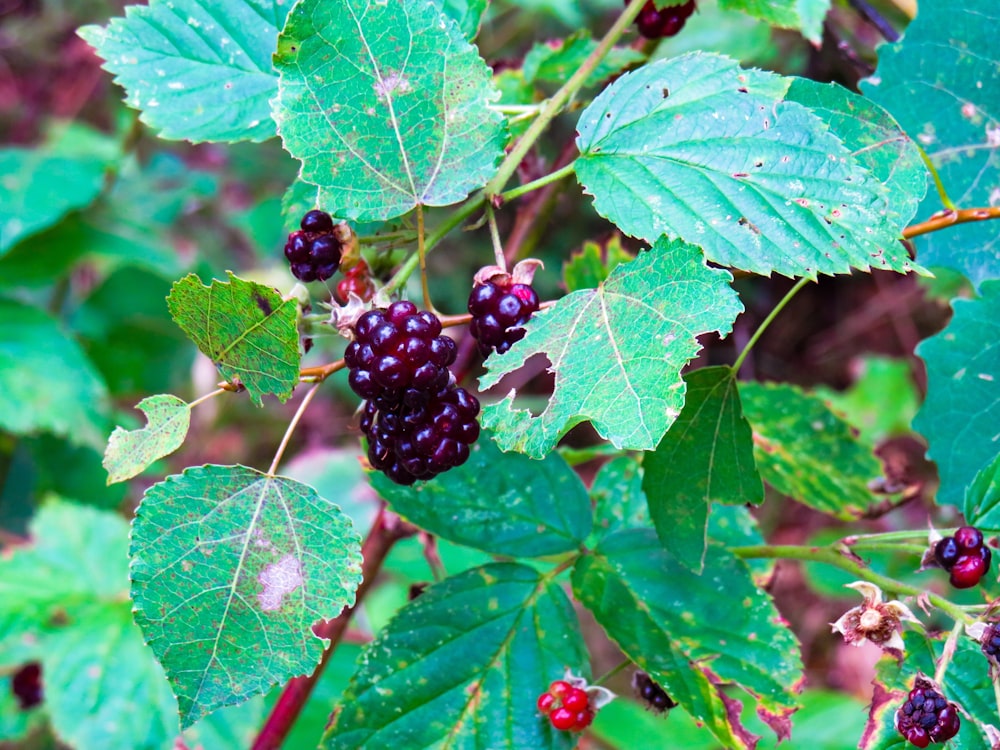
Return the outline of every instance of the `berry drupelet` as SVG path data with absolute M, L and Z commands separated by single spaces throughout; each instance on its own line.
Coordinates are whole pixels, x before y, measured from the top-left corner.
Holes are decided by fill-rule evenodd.
M 926 678 L 918 677 L 904 704 L 895 713 L 895 725 L 900 734 L 912 744 L 923 749 L 931 743 L 944 743 L 956 735 L 960 727 L 960 721 L 957 708 L 953 703 L 948 702 L 938 690 Z
M 330 215 L 320 210 L 311 210 L 304 215 L 300 223 L 301 230 L 293 232 L 289 235 L 284 248 L 284 254 L 289 263 L 292 274 L 301 281 L 325 281 L 337 272 L 340 262 L 344 243 Z
M 974 527 L 965 526 L 958 529 L 953 536 L 944 537 L 937 542 L 934 548 L 934 556 L 937 563 L 950 572 L 950 582 L 956 588 L 969 588 L 976 585 L 989 570 L 992 555 L 989 547 L 985 545 L 982 532 Z

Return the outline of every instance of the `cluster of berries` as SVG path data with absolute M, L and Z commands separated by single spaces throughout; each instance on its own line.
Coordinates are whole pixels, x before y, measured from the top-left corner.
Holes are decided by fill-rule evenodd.
M 368 439 L 368 458 L 371 465 L 399 484 L 408 485 L 464 463 L 469 455 L 469 447 L 479 437 L 478 400 L 463 388 L 456 386 L 448 368 L 455 360 L 457 348 L 453 340 L 442 334 L 440 320 L 430 312 L 419 312 L 410 301 L 398 301 L 384 309 L 371 310 L 360 317 L 354 327 L 354 341 L 347 347 L 344 358 L 349 370 L 349 385 L 365 401 L 360 427 Z
M 580 688 L 572 686 L 569 682 L 562 680 L 556 680 L 550 684 L 548 690 L 540 695 L 537 701 L 538 710 L 547 717 L 554 728 L 558 730 L 578 732 L 590 725 L 593 720 L 595 713 L 590 704 L 590 699 L 586 691 Z
M 995 664 L 1000 663 L 1000 625 L 994 624 L 990 624 L 985 630 L 980 640 L 982 652 Z
M 488 281 L 474 285 L 468 301 L 468 310 L 472 316 L 469 333 L 477 340 L 479 351 L 485 357 L 494 351 L 501 354 L 509 350 L 513 343 L 524 337 L 525 331 L 522 327 L 539 308 L 539 297 L 531 285 L 511 281 L 507 283 Z
M 329 214 L 320 210 L 311 210 L 305 214 L 300 223 L 301 231 L 292 232 L 288 237 L 284 250 L 285 257 L 289 261 L 292 274 L 302 282 L 323 281 L 332 277 L 338 270 L 343 250 L 344 239 Z
M 914 689 L 910 691 L 906 701 L 895 713 L 895 725 L 897 730 L 904 738 L 917 747 L 926 748 L 931 742 L 943 743 L 954 737 L 959 732 L 960 722 L 957 707 L 946 700 L 943 696 L 929 681 L 922 677 L 917 677 Z
M 675 36 L 683 27 L 696 8 L 696 0 L 689 0 L 683 4 L 657 9 L 653 0 L 647 0 L 636 20 L 637 29 L 642 36 L 648 39 L 657 39 Z M 625 5 L 630 4 L 626 0 Z
M 984 543 L 983 533 L 974 527 L 965 526 L 958 529 L 953 536 L 945 537 L 937 542 L 934 548 L 934 557 L 941 566 L 950 572 L 950 583 L 958 589 L 974 587 L 988 571 L 991 563 L 991 551 Z
M 370 275 L 370 270 L 367 264 L 363 259 L 359 259 L 355 264 L 343 270 L 344 276 L 337 284 L 335 293 L 338 300 L 343 303 L 348 303 L 350 293 L 354 294 L 364 302 L 370 301 L 374 295 L 376 290 Z
M 665 690 L 646 673 L 642 671 L 636 671 L 633 676 L 632 685 L 637 697 L 657 712 L 662 713 L 677 706 L 676 702 L 667 694 Z

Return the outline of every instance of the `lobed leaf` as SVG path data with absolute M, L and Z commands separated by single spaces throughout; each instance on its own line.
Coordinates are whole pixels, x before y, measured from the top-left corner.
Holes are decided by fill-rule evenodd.
M 372 484 L 393 510 L 421 528 L 454 542 L 497 554 L 515 557 L 542 556 L 572 551 L 579 548 L 591 530 L 592 512 L 586 489 L 577 475 L 557 453 L 551 453 L 542 461 L 532 460 L 521 454 L 500 452 L 490 435 L 483 435 L 472 448 L 468 462 L 431 480 L 411 486 L 398 486 L 379 472 L 372 473 Z
M 320 660 L 324 643 L 311 632 L 316 621 L 336 617 L 345 606 L 350 606 L 361 577 L 360 541 L 349 518 L 333 503 L 317 495 L 312 488 L 289 479 L 266 475 L 244 466 L 207 466 L 190 468 L 159 483 L 146 491 L 134 521 L 130 548 L 132 589 L 136 621 L 166 672 L 177 695 L 183 727 L 223 706 L 239 703 L 295 676 L 311 672 Z
M 642 486 L 648 500 L 650 514 L 662 544 L 678 561 L 699 573 L 703 570 L 708 541 L 708 522 L 712 501 L 730 504 L 758 504 L 764 501 L 764 489 L 754 461 L 752 431 L 743 415 L 734 372 L 728 367 L 708 367 L 686 374 L 687 396 L 681 413 L 654 451 L 647 453 L 643 461 L 644 473 Z
M 297 303 L 294 298 L 284 299 L 272 288 L 239 278 L 227 271 L 229 282 L 213 280 L 210 286 L 203 286 L 196 274 L 190 274 L 174 284 L 167 301 L 171 316 L 184 332 L 216 366 L 224 377 L 242 384 L 254 402 L 260 405 L 264 394 L 273 394 L 283 401 L 287 400 L 299 378 L 299 354 L 297 323 Z
M 790 81 L 763 72 L 742 70 L 727 57 L 693 52 L 670 60 L 657 61 L 620 77 L 586 108 L 579 121 L 577 177 L 594 199 L 596 210 L 630 235 L 652 241 L 664 234 L 701 245 L 708 260 L 757 273 L 809 277 L 875 268 L 905 272 L 915 269 L 899 240 L 903 222 L 889 210 L 887 189 L 862 165 L 809 109 L 785 98 Z
M 996 74 L 1000 63 L 995 31 L 1000 21 L 1000 10 L 993 0 L 971 0 L 957 4 L 943 0 L 921 0 L 918 12 L 899 42 L 878 47 L 879 61 L 875 74 L 861 83 L 863 93 L 890 112 L 909 135 L 921 146 L 935 167 L 950 198 L 961 208 L 996 205 L 997 183 L 993 176 L 1000 167 L 1000 79 Z M 977 286 L 989 279 L 1000 278 L 1000 237 L 991 222 L 977 222 L 957 226 L 917 238 L 918 258 L 924 266 L 942 266 L 960 271 Z M 942 208 L 940 196 L 932 190 L 920 205 L 919 214 L 926 218 Z
M 109 439 L 102 464 L 108 472 L 108 484 L 123 481 L 137 475 L 154 462 L 178 449 L 184 442 L 190 422 L 190 405 L 180 399 L 167 393 L 143 399 L 136 407 L 146 415 L 148 423 L 146 427 L 130 431 L 117 426 Z
M 105 61 L 104 68 L 116 76 L 116 82 L 126 90 L 126 105 L 141 111 L 141 119 L 163 138 L 199 142 L 262 141 L 275 135 L 275 125 L 270 116 L 269 102 L 278 87 L 270 58 L 291 3 L 280 0 L 152 0 L 148 6 L 126 6 L 124 18 L 114 18 L 106 27 L 86 26 L 77 31 Z
M 652 525 L 647 500 L 643 490 L 643 473 L 639 462 L 629 454 L 612 459 L 602 466 L 595 477 L 589 492 L 594 508 L 594 529 L 586 546 L 593 546 L 601 539 L 621 529 L 648 527 Z
M 744 415 L 752 426 L 756 465 L 764 481 L 780 492 L 816 510 L 844 520 L 858 519 L 878 501 L 867 485 L 881 475 L 882 469 L 871 448 L 853 435 L 851 427 L 831 411 L 821 399 L 789 384 L 770 384 L 739 382 Z
M 483 409 L 482 423 L 493 430 L 502 450 L 517 450 L 535 458 L 543 457 L 572 426 L 589 419 L 598 433 L 620 448 L 652 450 L 682 409 L 685 387 L 679 371 L 700 349 L 697 336 L 714 330 L 726 335 L 742 306 L 729 285 L 729 272 L 706 267 L 699 249 L 684 242 L 661 240 L 633 261 L 618 265 L 598 289 L 574 292 L 533 317 L 526 327 L 526 336 L 502 356 L 491 356 L 487 362 L 488 372 L 479 379 L 482 389 L 488 388 L 536 354 L 547 355 L 556 378 L 553 393 L 545 411 L 536 418 L 526 411 L 513 408 L 513 394 Z
M 459 202 L 490 179 L 504 147 L 504 118 L 488 106 L 495 97 L 488 67 L 451 18 L 446 18 L 437 4 L 423 0 L 403 0 L 399 3 L 371 3 L 366 0 L 301 0 L 293 9 L 279 39 L 274 61 L 280 77 L 273 113 L 286 149 L 302 162 L 301 178 L 318 186 L 320 204 L 339 217 L 358 220 L 388 219 L 406 213 L 417 205 L 441 206 Z
M 927 396 L 913 422 L 913 428 L 923 434 L 928 444 L 928 457 L 936 462 L 941 482 L 936 501 L 943 504 L 959 505 L 976 474 L 996 456 L 1000 415 L 1000 281 L 986 281 L 981 284 L 981 297 L 974 300 L 954 300 L 953 305 L 954 315 L 944 330 L 920 343 L 915 352 L 924 360 L 927 370 Z
M 561 678 L 567 668 L 582 676 L 589 674 L 588 658 L 574 610 L 559 585 L 523 564 L 501 563 L 473 569 L 435 584 L 401 610 L 366 649 L 344 698 L 334 713 L 323 746 L 328 750 L 401 747 L 410 750 L 447 747 L 455 750 L 489 748 L 570 749 L 577 739 L 568 733 L 557 731 L 536 709 L 535 700 L 552 680 Z

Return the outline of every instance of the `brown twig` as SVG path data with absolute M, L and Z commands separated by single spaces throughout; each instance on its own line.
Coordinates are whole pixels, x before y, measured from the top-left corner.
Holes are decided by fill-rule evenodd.
M 945 209 L 934 214 L 927 220 L 906 227 L 903 231 L 903 237 L 907 239 L 936 231 L 958 224 L 981 221 L 1000 218 L 1000 206 L 953 210 Z

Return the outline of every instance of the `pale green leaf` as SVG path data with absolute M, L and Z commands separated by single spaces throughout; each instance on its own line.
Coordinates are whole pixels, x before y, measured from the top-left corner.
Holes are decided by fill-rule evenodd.
M 538 750 L 568 750 L 576 744 L 576 736 L 555 730 L 537 710 L 535 700 L 553 680 L 562 678 L 566 668 L 585 678 L 589 672 L 589 661 L 573 608 L 559 585 L 524 565 L 504 563 L 473 569 L 432 586 L 400 612 L 365 650 L 345 697 L 334 713 L 323 747 L 329 750 L 380 748 L 475 750 L 515 748 Z
M 992 0 L 970 0 L 957 3 L 946 0 L 920 0 L 918 13 L 898 43 L 880 46 L 876 74 L 862 82 L 862 92 L 891 113 L 909 135 L 922 147 L 936 168 L 951 199 L 961 208 L 997 205 L 998 183 L 995 176 L 1000 165 L 1000 55 L 996 42 L 996 31 L 1000 24 L 1000 7 Z M 925 266 L 943 266 L 961 271 L 978 287 L 984 280 L 1000 277 L 1000 236 L 992 222 L 972 222 L 916 238 L 918 260 Z M 931 190 L 919 208 L 919 215 L 925 219 L 943 207 L 936 191 Z
M 1000 294 L 1000 281 L 986 281 L 981 286 L 982 296 L 975 300 L 954 300 L 952 320 L 942 332 L 920 343 L 916 350 L 927 366 L 927 395 L 913 423 L 914 429 L 923 434 L 928 443 L 928 455 L 937 465 L 940 481 L 937 500 L 941 504 L 960 505 L 968 487 L 980 470 L 995 457 L 1000 439 Z
M 360 539 L 339 507 L 298 482 L 238 466 L 193 467 L 148 489 L 133 524 L 130 553 L 133 602 L 136 620 L 170 679 L 177 695 L 183 727 L 223 706 L 242 702 L 296 675 L 311 673 L 321 658 L 324 643 L 312 633 L 313 623 L 335 617 L 352 602 L 361 577 Z
M 821 399 L 789 384 L 766 384 L 740 381 L 739 388 L 744 414 L 752 427 L 756 465 L 764 481 L 780 492 L 812 508 L 844 520 L 857 519 L 879 501 L 867 485 L 882 475 L 881 467 L 874 455 L 872 447 L 853 434 L 850 426 L 830 410 Z
M 798 30 L 809 40 L 817 45 L 821 42 L 823 22 L 830 6 L 830 0 L 720 0 L 720 7 L 727 10 L 739 10 L 779 27 Z
M 872 268 L 908 271 L 914 267 L 898 239 L 903 225 L 889 210 L 886 189 L 842 144 L 810 110 L 794 101 L 783 101 L 790 81 L 758 71 L 741 70 L 733 61 L 717 55 L 694 53 L 655 62 L 620 77 L 589 105 L 580 117 L 576 172 L 599 212 L 629 234 L 652 242 L 663 234 L 701 245 L 708 260 L 758 273 L 808 277 Z
M 1000 529 L 1000 452 L 996 457 L 985 466 L 976 476 L 966 493 L 963 514 L 967 523 L 985 529 Z
M 19 435 L 48 431 L 77 443 L 101 447 L 105 440 L 107 400 L 106 386 L 78 344 L 64 332 L 59 323 L 40 310 L 19 302 L 0 298 L 0 428 Z
M 498 403 L 484 407 L 482 422 L 493 430 L 503 450 L 518 450 L 538 459 L 552 449 L 560 437 L 577 424 L 588 419 L 599 433 L 619 448 L 652 450 L 682 409 L 685 389 L 680 370 L 701 349 L 696 337 L 714 330 L 726 335 L 742 306 L 729 285 L 731 278 L 727 271 L 708 268 L 697 247 L 663 239 L 632 261 L 618 266 L 598 289 L 574 292 L 533 317 L 526 327 L 526 336 L 503 355 L 487 359 L 488 372 L 480 378 L 481 388 L 489 388 L 536 353 L 547 355 L 556 378 L 553 394 L 544 413 L 534 418 L 528 411 L 513 408 L 513 393 Z
M 166 301 L 173 319 L 206 356 L 210 358 L 225 378 L 236 381 L 245 386 L 252 400 L 259 404 L 263 394 L 274 394 L 282 401 L 287 400 L 299 378 L 299 353 L 297 323 L 297 302 L 294 298 L 284 299 L 272 288 L 239 278 L 227 271 L 229 282 L 213 280 L 210 286 L 204 286 L 196 275 L 190 274 L 175 283 Z
M 581 30 L 564 39 L 553 43 L 547 42 L 536 43 L 525 56 L 522 66 L 524 78 L 528 83 L 541 82 L 560 84 L 567 80 L 584 62 L 597 47 L 597 43 L 587 30 Z M 638 51 L 628 47 L 612 47 L 602 61 L 588 77 L 584 86 L 594 86 L 628 67 L 645 60 L 645 55 Z
M 442 8 L 445 14 L 456 21 L 466 38 L 470 40 L 476 37 L 488 4 L 488 0 L 441 0 Z
M 319 203 L 339 217 L 362 220 L 384 219 L 402 215 L 418 205 L 441 206 L 459 202 L 493 175 L 504 144 L 503 116 L 488 108 L 496 93 L 490 85 L 490 70 L 453 21 L 443 16 L 439 6 L 425 0 L 404 0 L 400 3 L 382 4 L 358 0 L 303 0 L 296 4 L 278 41 L 275 65 L 280 74 L 279 94 L 274 103 L 274 117 L 287 150 L 302 162 L 301 179 L 319 186 Z
M 489 434 L 484 434 L 472 448 L 467 462 L 431 480 L 411 486 L 402 486 L 392 482 L 381 473 L 372 474 L 372 484 L 394 511 L 421 528 L 451 541 L 493 553 L 517 557 L 543 556 L 577 550 L 590 532 L 592 522 L 591 505 L 585 488 L 578 476 L 557 453 L 551 453 L 541 462 L 517 453 L 502 453 Z
M 190 406 L 183 400 L 169 394 L 163 394 L 144 399 L 135 407 L 147 416 L 147 427 L 130 431 L 117 426 L 110 438 L 105 452 L 103 464 L 108 473 L 108 483 L 120 482 L 137 475 L 155 461 L 175 451 L 183 444 L 190 423 Z
M 687 393 L 682 412 L 653 452 L 647 453 L 643 461 L 643 489 L 649 502 L 650 514 L 662 544 L 683 564 L 698 572 L 703 569 L 708 540 L 708 519 L 713 501 L 734 505 L 758 504 L 764 500 L 763 486 L 754 461 L 752 432 L 742 413 L 734 372 L 728 367 L 700 368 L 686 375 Z
M 116 76 L 116 82 L 126 90 L 125 104 L 142 112 L 141 119 L 164 138 L 193 141 L 262 141 L 275 135 L 275 126 L 270 116 L 269 102 L 277 89 L 271 56 L 291 3 L 284 0 L 228 0 L 208 3 L 195 0 L 154 0 L 147 6 L 126 6 L 124 18 L 113 18 L 107 27 L 85 26 L 78 32 L 105 61 L 104 68 Z

